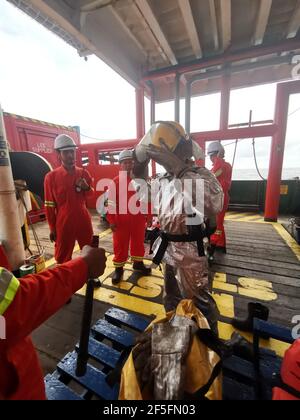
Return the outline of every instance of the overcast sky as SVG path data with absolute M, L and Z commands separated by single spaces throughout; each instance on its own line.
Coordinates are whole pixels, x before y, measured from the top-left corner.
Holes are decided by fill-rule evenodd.
M 99 59 L 93 56 L 88 57 L 88 62 L 81 58 L 74 49 L 17 9 L 5 0 L 0 0 L 0 103 L 5 111 L 64 125 L 79 125 L 83 135 L 99 139 L 121 139 L 136 138 L 135 107 L 135 89 Z M 230 123 L 246 122 L 249 117 L 249 111 L 253 110 L 253 120 L 273 119 L 276 85 L 265 85 L 254 88 L 233 91 L 231 96 Z M 218 129 L 220 98 L 219 94 L 192 99 L 191 131 Z M 292 114 L 289 120 L 284 167 L 299 167 L 300 147 L 298 125 L 300 111 Z M 239 142 L 235 163 L 235 168 L 254 168 L 251 139 Z M 257 139 L 256 146 L 259 168 L 268 168 L 270 139 Z M 157 104 L 156 111 L 156 119 L 174 119 L 174 103 Z M 300 108 L 300 95 L 294 95 L 290 102 L 290 112 Z M 232 160 L 234 145 L 226 147 L 228 161 Z M 182 100 L 181 109 L 181 122 L 184 123 L 184 104 Z M 85 136 L 82 141 L 94 141 Z M 145 124 L 149 126 L 149 114 Z M 150 110 L 147 103 L 146 110 Z

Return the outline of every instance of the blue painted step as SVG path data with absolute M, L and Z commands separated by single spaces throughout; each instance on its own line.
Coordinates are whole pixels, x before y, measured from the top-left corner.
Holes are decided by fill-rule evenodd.
M 142 317 L 138 315 L 132 314 L 122 310 L 115 308 L 111 308 L 106 311 L 105 315 L 105 319 L 115 325 L 119 326 L 124 325 L 129 327 L 139 332 L 141 332 L 145 330 L 150 323 L 150 321 L 145 319 Z
M 242 381 L 250 382 L 250 383 L 255 381 L 256 377 L 253 363 L 235 356 L 231 356 L 231 357 L 223 361 L 223 371 L 227 372 L 227 373 L 231 372 L 231 376 L 237 377 Z M 279 373 L 281 363 L 280 359 L 273 359 L 273 362 L 262 360 L 260 362 L 260 375 L 267 383 L 271 383 L 273 373 Z
M 111 324 L 105 320 L 101 319 L 91 328 L 94 334 L 101 339 L 106 338 L 112 341 L 114 346 L 116 346 L 121 349 L 134 345 L 135 339 L 132 333 Z
M 90 356 L 101 363 L 110 368 L 115 368 L 116 364 L 120 357 L 121 353 L 120 353 L 111 347 L 108 346 L 96 340 L 90 336 L 88 352 Z M 77 342 L 76 346 L 76 350 L 78 351 L 79 345 Z
M 59 372 L 64 374 L 68 376 L 76 381 L 93 393 L 101 399 L 108 400 L 114 400 L 118 398 L 119 385 L 117 384 L 112 388 L 107 384 L 105 379 L 106 375 L 94 367 L 88 364 L 86 374 L 82 377 L 77 377 L 75 373 L 76 368 L 77 356 L 76 351 L 66 354 L 63 360 L 58 363 L 57 368 Z
M 46 395 L 48 400 L 83 400 L 83 398 L 82 398 L 69 388 L 57 378 L 57 376 L 55 373 L 51 375 L 49 374 L 45 377 L 45 381 Z
M 263 334 L 261 333 L 266 334 L 275 339 L 289 343 L 293 343 L 294 339 L 291 334 L 291 331 L 287 328 L 280 326 L 255 318 L 254 319 L 254 333 L 257 333 L 258 335 Z
M 253 387 L 239 382 L 229 377 L 224 376 L 223 379 L 223 400 L 255 400 L 256 398 L 255 394 L 254 389 Z

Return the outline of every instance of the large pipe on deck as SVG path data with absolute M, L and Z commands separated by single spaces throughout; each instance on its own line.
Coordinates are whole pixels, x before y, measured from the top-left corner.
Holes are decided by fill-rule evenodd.
M 18 214 L 18 208 L 9 154 L 4 124 L 3 113 L 0 105 L 0 240 L 3 245 L 12 270 L 17 270 L 24 262 L 25 254 L 20 225 Z

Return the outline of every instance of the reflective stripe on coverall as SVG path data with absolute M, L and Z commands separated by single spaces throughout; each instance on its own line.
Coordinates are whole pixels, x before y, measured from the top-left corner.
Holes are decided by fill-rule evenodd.
M 46 399 L 45 388 L 42 371 L 39 363 L 38 358 L 29 334 L 38 327 L 53 314 L 78 290 L 83 286 L 87 279 L 88 273 L 87 265 L 83 258 L 79 257 L 61 266 L 36 274 L 31 274 L 17 280 L 8 270 L 0 268 L 0 314 L 4 316 L 6 327 L 6 340 L 0 340 L 0 394 L 3 398 L 13 400 Z
M 226 247 L 226 239 L 224 225 L 224 220 L 225 216 L 229 203 L 229 192 L 231 184 L 232 172 L 232 168 L 229 163 L 225 162 L 223 158 L 215 157 L 213 159 L 213 166 L 212 171 L 218 180 L 222 187 L 224 194 L 224 204 L 221 212 L 216 216 L 217 222 L 217 227 L 215 233 L 211 235 L 210 240 L 211 244 L 217 247 Z
M 87 194 L 92 194 L 92 191 L 84 192 L 77 192 L 75 187 L 76 181 L 80 178 L 84 178 L 91 187 L 92 179 L 90 175 L 86 170 L 76 167 L 73 172 L 69 172 L 62 166 L 46 175 L 44 184 L 45 194 L 45 206 L 48 223 L 51 231 L 56 231 L 55 254 L 56 261 L 61 264 L 71 259 L 76 239 L 81 249 L 84 245 L 88 245 L 92 243 L 93 230 L 90 215 L 86 207 L 86 200 Z
M 113 262 L 115 267 L 123 267 L 127 261 L 128 257 L 128 251 L 130 246 L 130 255 L 132 261 L 142 261 L 144 256 L 145 250 L 144 245 L 145 233 L 146 215 L 139 211 L 135 214 L 130 213 L 129 204 L 130 200 L 135 194 L 134 188 L 131 188 L 131 178 L 127 176 L 125 171 L 122 171 L 113 181 L 114 187 L 110 187 L 108 191 L 108 207 L 107 219 L 110 224 L 116 226 L 116 230 L 113 233 L 113 241 L 114 255 Z M 139 202 L 137 200 L 137 206 L 139 206 Z

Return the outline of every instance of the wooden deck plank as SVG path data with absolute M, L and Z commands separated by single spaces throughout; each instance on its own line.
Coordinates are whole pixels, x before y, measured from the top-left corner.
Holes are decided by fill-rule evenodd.
M 257 259 L 244 257 L 242 258 L 237 256 L 227 255 L 220 255 L 215 258 L 216 263 L 220 265 L 228 266 L 250 270 L 254 267 L 257 272 L 266 273 L 278 276 L 279 275 L 285 277 L 296 278 L 300 278 L 300 273 L 299 268 L 296 267 L 290 268 L 285 265 L 280 267 L 280 265 L 275 265 L 271 262 L 267 263 L 267 261 L 264 262 L 263 260 L 257 261 Z M 299 284 L 300 287 L 300 281 Z
M 292 264 L 298 266 L 299 264 L 298 260 L 292 252 L 285 251 L 285 253 L 279 252 L 275 252 L 271 250 L 266 250 L 265 248 L 242 246 L 234 245 L 230 243 L 227 246 L 227 255 L 246 256 L 246 257 L 250 256 L 253 258 L 262 258 L 267 261 L 275 261 L 283 265 L 287 262 L 287 263 Z
M 262 272 L 254 270 L 244 269 L 240 267 L 236 267 L 229 265 L 213 264 L 213 270 L 217 272 L 222 272 L 239 277 L 244 277 L 262 279 L 272 282 L 272 283 L 277 284 L 289 285 L 294 287 L 298 287 L 299 283 L 299 278 L 297 277 L 278 276 L 271 273 L 265 272 L 263 274 L 263 279 L 262 276 Z

